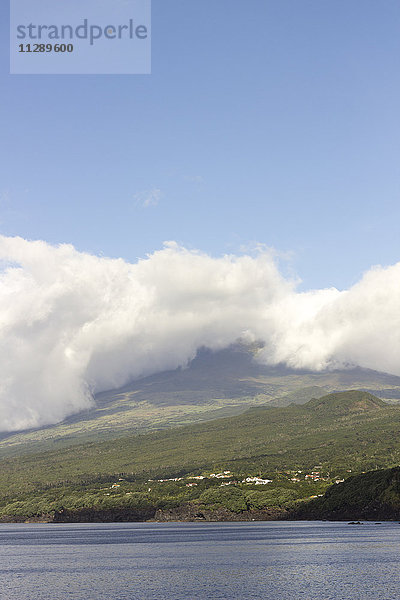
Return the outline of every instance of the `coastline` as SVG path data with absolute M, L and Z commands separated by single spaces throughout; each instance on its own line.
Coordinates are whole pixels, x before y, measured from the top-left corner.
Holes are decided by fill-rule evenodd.
M 0 519 L 0 523 L 80 523 L 135 522 L 241 522 L 287 520 L 290 512 L 284 509 L 268 508 L 261 510 L 251 510 L 235 513 L 224 508 L 206 509 L 198 505 L 184 505 L 175 508 L 167 509 L 150 508 L 146 509 L 119 509 L 99 510 L 92 508 L 85 508 L 77 510 L 69 510 L 65 509 L 49 514 L 26 516 L 4 516 Z
M 172 509 L 152 509 L 130 510 L 125 509 L 99 510 L 88 508 L 73 511 L 67 510 L 58 511 L 53 514 L 46 514 L 30 516 L 10 517 L 5 516 L 0 519 L 0 524 L 21 523 L 29 524 L 72 523 L 120 523 L 127 522 L 148 523 L 155 522 L 159 523 L 214 522 L 301 521 L 349 522 L 349 524 L 362 524 L 359 522 L 395 522 L 400 520 L 400 513 L 391 511 L 387 511 L 368 513 L 362 510 L 355 512 L 344 509 L 330 513 L 319 514 L 315 511 L 304 511 L 270 508 L 235 513 L 224 508 L 210 509 L 194 505 L 177 507 Z

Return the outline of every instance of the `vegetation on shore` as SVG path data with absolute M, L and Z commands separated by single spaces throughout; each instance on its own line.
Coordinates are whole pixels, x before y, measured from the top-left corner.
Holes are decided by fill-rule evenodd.
M 221 487 L 221 481 L 206 478 L 195 486 L 187 484 L 194 481 L 184 478 L 179 481 L 158 482 L 130 481 L 119 478 L 114 482 L 97 482 L 84 486 L 74 485 L 54 487 L 7 502 L 0 509 L 0 518 L 24 519 L 39 515 L 51 515 L 62 512 L 72 514 L 84 510 L 135 513 L 148 510 L 155 512 L 169 511 L 192 505 L 196 511 L 217 511 L 221 509 L 238 514 L 244 511 L 259 510 L 269 507 L 280 509 L 294 505 L 295 500 L 306 497 L 310 492 L 321 491 L 323 486 L 308 484 L 302 488 L 291 485 L 280 485 L 273 488 L 237 483 Z
M 238 515 L 271 509 L 285 513 L 296 508 L 299 501 L 323 494 L 331 484 L 341 489 L 335 482 L 368 470 L 393 466 L 400 463 L 400 442 L 398 435 L 400 420 L 400 407 L 388 405 L 378 398 L 366 392 L 352 391 L 326 395 L 302 405 L 293 405 L 282 408 L 254 408 L 239 416 L 220 419 L 206 423 L 120 438 L 110 441 L 77 445 L 64 449 L 3 459 L 0 463 L 0 519 L 28 519 L 39 515 L 70 514 L 85 511 L 127 511 L 133 514 L 178 513 L 184 506 L 188 515 L 210 512 Z M 248 478 L 271 480 L 265 483 L 245 480 Z
M 309 502 L 300 504 L 294 512 L 293 517 L 305 519 L 358 520 L 396 520 L 400 518 L 400 466 L 395 468 L 368 472 L 355 476 L 350 477 L 338 486 L 331 486 L 324 495 Z

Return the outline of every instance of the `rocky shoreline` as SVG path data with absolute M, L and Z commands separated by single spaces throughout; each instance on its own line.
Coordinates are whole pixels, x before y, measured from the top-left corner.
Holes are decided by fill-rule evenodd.
M 159 509 L 152 507 L 141 509 L 115 509 L 103 510 L 92 508 L 87 508 L 76 510 L 63 509 L 54 513 L 27 517 L 10 517 L 4 516 L 0 519 L 0 523 L 80 523 L 135 522 L 196 522 L 261 521 L 283 520 L 289 518 L 289 512 L 284 509 L 274 508 L 268 508 L 261 510 L 251 510 L 235 513 L 224 508 L 208 509 L 196 504 L 187 504 L 175 508 L 167 509 Z
M 0 524 L 21 523 L 29 524 L 52 523 L 85 523 L 160 522 L 239 522 L 272 521 L 339 521 L 355 523 L 365 522 L 400 521 L 400 512 L 385 511 L 381 512 L 376 511 L 371 512 L 361 511 L 356 513 L 350 510 L 328 512 L 321 515 L 313 512 L 294 513 L 289 511 L 269 509 L 236 513 L 223 509 L 214 510 L 194 509 L 188 510 L 176 509 L 143 511 L 82 509 L 77 511 L 63 511 L 62 513 L 48 514 L 26 517 L 11 517 L 3 516 L 0 520 Z

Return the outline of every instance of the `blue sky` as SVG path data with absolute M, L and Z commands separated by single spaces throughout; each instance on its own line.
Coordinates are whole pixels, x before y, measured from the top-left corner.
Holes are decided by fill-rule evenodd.
M 1 132 L 0 189 L 0 233 L 57 243 L 68 242 L 85 251 L 133 261 L 160 248 L 166 239 L 218 256 L 260 243 L 292 256 L 288 266 L 303 279 L 303 289 L 334 286 L 345 289 L 373 264 L 392 264 L 400 260 L 400 188 L 399 184 L 400 128 L 400 6 L 397 0 L 271 0 L 152 0 L 152 75 L 66 76 L 9 75 L 8 6 L 1 2 L 0 105 Z

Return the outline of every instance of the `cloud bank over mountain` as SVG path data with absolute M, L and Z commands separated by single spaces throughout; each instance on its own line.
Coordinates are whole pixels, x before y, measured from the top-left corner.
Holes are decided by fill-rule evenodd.
M 265 345 L 258 358 L 267 364 L 284 363 L 291 367 L 318 370 L 352 364 L 400 374 L 400 263 L 386 268 L 374 267 L 359 282 L 347 291 L 328 289 L 296 292 L 296 283 L 282 276 L 272 254 L 266 251 L 254 256 L 227 256 L 216 258 L 169 243 L 161 250 L 134 264 L 79 252 L 70 245 L 52 246 L 44 242 L 0 236 L 0 430 L 9 431 L 50 424 L 91 405 L 93 393 L 123 385 L 131 379 L 188 364 L 200 346 L 221 350 L 239 338 L 251 341 L 262 340 Z

